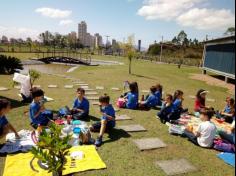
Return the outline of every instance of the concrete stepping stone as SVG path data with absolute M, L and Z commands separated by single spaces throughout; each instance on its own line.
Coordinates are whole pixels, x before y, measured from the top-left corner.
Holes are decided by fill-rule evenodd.
M 80 86 L 90 86 L 88 84 L 82 83 L 78 83 L 75 85 Z
M 4 87 L 0 87 L 0 91 L 8 91 L 9 89 Z
M 120 91 L 120 88 L 114 88 L 116 87 L 110 89 L 113 91 Z
M 189 95 L 190 100 L 191 99 L 195 99 L 197 97 L 193 95 Z
M 132 118 L 126 115 L 117 115 L 116 117 L 116 121 L 121 121 L 128 120 L 132 120 Z
M 41 88 L 41 85 L 33 85 L 33 87 L 37 88 Z
M 104 90 L 104 87 L 100 86 L 96 86 L 96 89 L 99 90 Z
M 216 100 L 215 99 L 207 98 L 206 101 L 211 102 L 216 102 Z
M 192 172 L 196 172 L 197 170 L 197 168 L 190 163 L 185 159 L 179 159 L 175 160 L 171 160 L 161 161 L 157 161 L 155 164 L 156 166 L 161 168 L 168 176 L 171 176 L 185 174 Z
M 48 88 L 58 88 L 58 86 L 56 85 L 48 85 Z
M 142 90 L 142 93 L 150 93 L 150 91 L 148 90 Z
M 64 88 L 67 89 L 73 89 L 75 87 L 72 85 L 65 85 Z
M 90 88 L 87 86 L 80 86 L 80 88 L 86 89 Z
M 14 86 L 15 89 L 20 90 L 21 88 L 21 86 Z
M 78 80 L 73 80 L 72 82 L 75 84 L 84 84 L 85 82 Z
M 167 147 L 167 145 L 162 141 L 158 138 L 147 138 L 145 139 L 146 138 L 142 139 L 134 140 L 133 141 L 141 151 L 148 150 L 163 148 Z
M 85 97 L 89 100 L 99 100 L 99 97 Z
M 125 125 L 123 126 L 119 126 L 119 129 L 121 129 L 127 132 L 142 132 L 147 131 L 143 126 L 139 125 Z
M 95 91 L 95 89 L 89 88 L 84 88 L 85 91 Z
M 101 104 L 99 102 L 95 101 L 91 103 L 91 104 L 95 106 L 99 106 Z
M 98 95 L 98 92 L 86 92 L 85 95 Z

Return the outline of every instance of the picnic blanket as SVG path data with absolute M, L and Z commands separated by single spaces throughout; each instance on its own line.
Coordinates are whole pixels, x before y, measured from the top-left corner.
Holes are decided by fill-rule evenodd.
M 39 171 L 37 172 L 33 171 L 30 165 L 31 160 L 32 162 L 33 154 L 29 153 L 24 153 L 22 154 L 12 155 L 8 155 L 6 159 L 5 165 L 4 172 L 3 176 L 24 176 L 22 175 L 31 176 L 51 176 L 52 174 L 47 172 L 47 171 L 42 169 L 38 164 L 38 160 L 36 158 L 32 163 L 35 170 Z M 76 166 L 78 166 L 74 168 L 70 168 L 71 159 L 70 156 L 67 156 L 67 163 L 65 166 L 65 170 L 63 171 L 63 175 L 65 175 L 80 172 L 91 170 L 105 169 L 106 167 L 105 163 L 102 161 L 95 148 L 95 146 L 80 146 L 78 147 L 73 147 L 70 149 L 70 153 L 77 151 L 83 152 L 84 154 L 84 158 L 80 160 L 76 160 Z
M 24 152 L 28 151 L 33 147 L 31 146 L 35 146 L 35 144 L 32 139 L 31 137 L 31 133 L 33 132 L 26 130 L 22 130 L 18 132 L 18 133 L 21 138 L 19 139 L 15 139 L 15 135 L 16 134 L 12 133 L 7 134 L 6 139 L 7 142 L 6 143 L 0 150 L 0 153 L 11 153 L 20 152 L 18 151 Z
M 202 122 L 200 118 L 194 116 L 186 115 L 182 115 L 180 119 L 179 118 L 179 123 L 182 125 L 187 126 L 185 127 L 190 126 L 193 128 L 193 131 L 197 131 L 199 124 Z M 231 128 L 231 124 L 225 122 L 221 122 L 221 124 L 215 117 L 213 118 L 212 118 L 211 122 L 213 122 L 216 126 L 218 131 L 229 131 Z
M 221 159 L 226 163 L 234 167 L 235 167 L 235 154 L 231 153 L 221 153 L 217 155 L 217 156 Z

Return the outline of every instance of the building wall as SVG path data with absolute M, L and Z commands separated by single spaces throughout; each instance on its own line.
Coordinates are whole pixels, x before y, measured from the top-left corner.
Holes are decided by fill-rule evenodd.
M 205 57 L 203 67 L 207 69 L 211 69 L 213 71 L 218 72 L 224 76 L 229 76 L 227 77 L 235 78 L 235 44 L 219 44 L 217 45 L 206 45 Z

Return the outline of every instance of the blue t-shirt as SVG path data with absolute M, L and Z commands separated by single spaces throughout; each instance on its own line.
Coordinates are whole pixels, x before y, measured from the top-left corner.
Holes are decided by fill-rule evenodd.
M 90 108 L 89 101 L 85 98 L 84 97 L 82 101 L 81 102 L 78 98 L 76 99 L 75 100 L 73 104 L 73 108 L 79 109 L 83 110 L 86 114 L 89 114 L 89 106 Z
M 0 128 L 2 128 L 9 123 L 8 122 L 8 121 L 5 116 L 1 116 L 0 119 Z
M 136 109 L 138 105 L 138 93 L 133 93 L 129 92 L 127 95 L 127 100 L 128 100 L 126 104 L 126 108 L 131 109 Z
M 33 102 L 30 105 L 30 111 L 29 113 L 31 122 L 35 124 L 39 124 L 43 125 L 47 124 L 48 120 L 49 121 L 46 116 L 43 112 L 39 113 L 39 114 L 36 118 L 35 115 L 40 111 L 41 105 L 39 103 Z M 44 112 L 47 113 L 47 111 Z
M 113 118 L 112 122 L 113 121 L 115 121 L 115 111 L 112 105 L 107 105 L 109 106 L 103 107 L 101 108 L 101 112 L 107 114 L 109 116 L 113 117 Z M 109 118 L 103 116 L 102 119 L 103 120 L 111 121 L 112 120 L 111 119 L 107 119 Z
M 174 110 L 177 110 L 181 108 L 182 104 L 182 100 L 180 99 L 176 99 L 173 104 Z
M 150 94 L 146 101 L 145 100 L 145 105 L 150 108 L 155 107 L 158 105 L 158 101 L 157 97 L 153 94 Z
M 174 109 L 175 109 L 173 104 L 169 105 L 168 107 L 167 104 L 163 103 L 161 111 L 164 111 L 168 114 L 172 113 L 173 111 L 174 113 Z
M 160 91 L 156 91 L 155 94 L 155 95 L 157 99 L 158 105 L 162 105 L 162 95 Z
M 227 105 L 225 108 L 224 112 L 227 113 L 231 113 L 231 107 Z

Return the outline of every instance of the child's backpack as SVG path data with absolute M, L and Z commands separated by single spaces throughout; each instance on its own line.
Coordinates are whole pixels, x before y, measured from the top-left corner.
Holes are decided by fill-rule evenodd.
M 215 139 L 214 142 L 214 149 L 222 152 L 231 153 L 235 153 L 235 145 L 232 144 L 227 141 L 220 139 Z
M 125 102 L 124 98 L 119 98 L 117 101 L 117 107 L 120 108 L 124 108 L 125 106 Z
M 79 136 L 80 140 L 80 144 L 91 144 L 92 137 L 90 131 L 87 129 L 81 129 L 80 135 Z
M 67 107 L 63 108 L 62 107 L 59 111 L 58 116 L 60 117 L 64 117 L 71 114 L 69 108 Z

